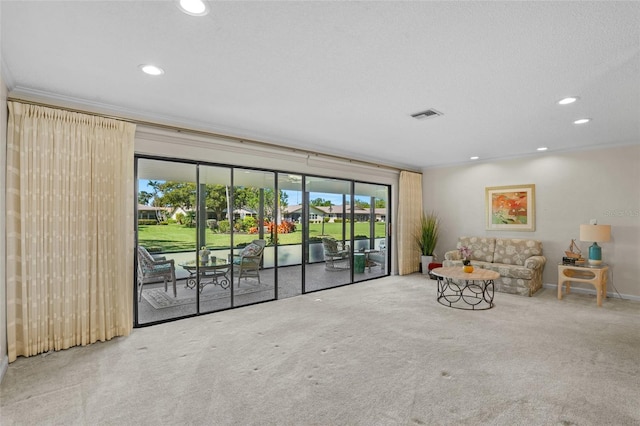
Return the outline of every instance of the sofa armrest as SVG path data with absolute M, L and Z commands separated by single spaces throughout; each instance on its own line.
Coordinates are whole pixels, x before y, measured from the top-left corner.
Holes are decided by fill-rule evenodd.
M 525 265 L 524 263 L 525 268 L 532 269 L 539 269 L 543 268 L 546 262 L 546 257 L 544 256 L 531 256 L 525 260 Z
M 459 250 L 454 250 L 450 251 L 446 251 L 444 256 L 445 260 L 462 260 L 461 254 L 460 254 Z

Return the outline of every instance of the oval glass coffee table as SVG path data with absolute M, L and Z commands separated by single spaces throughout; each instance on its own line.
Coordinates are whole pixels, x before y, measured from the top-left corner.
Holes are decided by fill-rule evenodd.
M 500 277 L 499 273 L 484 269 L 476 268 L 472 273 L 465 273 L 461 267 L 442 267 L 433 269 L 431 273 L 436 276 L 438 285 L 437 296 L 437 301 L 445 306 L 459 309 L 476 310 L 485 310 L 493 307 L 494 289 L 494 280 Z

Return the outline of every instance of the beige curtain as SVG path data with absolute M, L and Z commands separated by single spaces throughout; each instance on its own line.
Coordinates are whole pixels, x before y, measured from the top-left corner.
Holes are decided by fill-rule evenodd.
M 17 356 L 25 356 L 108 340 L 116 336 L 128 335 L 132 328 L 133 242 L 133 145 L 135 125 L 105 118 L 8 101 L 9 111 L 7 145 L 7 330 L 9 362 L 13 362 Z
M 397 228 L 398 254 L 398 268 L 400 276 L 419 271 L 420 259 L 420 252 L 415 239 L 421 216 L 423 211 L 422 200 L 422 174 L 406 171 L 401 171 L 399 178 L 399 196 Z

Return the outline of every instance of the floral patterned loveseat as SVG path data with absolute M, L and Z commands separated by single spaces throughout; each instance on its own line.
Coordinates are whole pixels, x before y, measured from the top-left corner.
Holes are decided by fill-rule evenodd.
M 541 241 L 526 239 L 479 237 L 460 237 L 457 243 L 457 250 L 449 251 L 445 253 L 444 267 L 463 266 L 462 257 L 459 249 L 464 246 L 471 248 L 471 263 L 474 267 L 488 269 L 499 273 L 501 277 L 494 282 L 496 291 L 530 296 L 542 287 L 542 275 L 546 260 L 543 254 Z

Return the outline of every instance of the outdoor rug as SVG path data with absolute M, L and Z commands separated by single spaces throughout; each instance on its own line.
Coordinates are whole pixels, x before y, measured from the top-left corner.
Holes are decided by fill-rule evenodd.
M 174 298 L 172 289 L 170 285 L 166 293 L 163 286 L 157 288 L 143 289 L 142 293 L 142 297 L 147 301 L 156 309 L 160 309 L 192 304 L 196 303 L 196 289 L 185 288 L 184 281 L 177 281 L 177 297 Z M 229 298 L 231 293 L 231 288 L 223 289 L 218 286 L 210 285 L 206 285 L 202 291 L 200 298 L 200 303 L 218 299 Z M 257 281 L 253 282 L 243 280 L 239 289 L 236 282 L 234 282 L 234 296 L 243 295 L 265 291 L 273 290 L 273 286 L 265 285 L 259 285 Z

